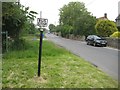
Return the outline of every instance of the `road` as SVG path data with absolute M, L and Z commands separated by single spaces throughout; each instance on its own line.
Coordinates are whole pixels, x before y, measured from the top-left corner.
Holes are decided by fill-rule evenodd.
M 96 67 L 100 69 L 104 72 L 110 76 L 114 79 L 118 80 L 118 56 L 119 50 L 106 47 L 96 47 L 88 45 L 86 45 L 86 42 L 79 41 L 75 40 L 73 40 L 62 38 L 58 36 L 56 36 L 52 34 L 46 34 L 47 39 L 48 39 L 61 46 L 65 48 L 78 56 L 79 56 L 86 60 L 92 64 Z

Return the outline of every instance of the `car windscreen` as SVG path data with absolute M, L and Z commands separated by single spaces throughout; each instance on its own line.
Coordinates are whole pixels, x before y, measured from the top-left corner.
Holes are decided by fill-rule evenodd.
M 103 39 L 97 36 L 94 36 L 94 39 L 100 40 Z

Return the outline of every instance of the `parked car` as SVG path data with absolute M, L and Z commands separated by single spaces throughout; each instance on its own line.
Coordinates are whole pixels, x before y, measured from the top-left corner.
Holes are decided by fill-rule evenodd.
M 87 45 L 99 46 L 103 46 L 106 47 L 107 45 L 107 41 L 103 38 L 99 37 L 95 35 L 89 35 L 86 39 Z

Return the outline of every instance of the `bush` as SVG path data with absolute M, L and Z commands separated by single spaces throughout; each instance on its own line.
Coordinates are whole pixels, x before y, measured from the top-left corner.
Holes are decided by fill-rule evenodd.
M 120 32 L 118 31 L 116 32 L 114 32 L 110 37 L 116 38 L 120 38 Z
M 29 44 L 24 40 L 26 39 L 17 39 L 11 44 L 10 49 L 13 50 L 26 50 L 29 46 Z
M 95 26 L 96 31 L 98 35 L 104 37 L 108 37 L 113 33 L 117 31 L 118 31 L 118 30 L 115 23 L 113 21 L 107 20 L 98 20 L 98 21 Z
M 61 27 L 61 36 L 64 37 L 68 37 L 70 33 L 71 34 L 73 30 L 73 27 L 68 25 L 64 25 L 62 26 Z

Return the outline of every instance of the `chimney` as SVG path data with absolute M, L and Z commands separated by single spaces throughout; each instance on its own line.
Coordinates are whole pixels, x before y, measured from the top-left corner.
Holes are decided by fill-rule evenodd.
M 105 12 L 104 17 L 107 18 L 107 13 L 106 14 Z

